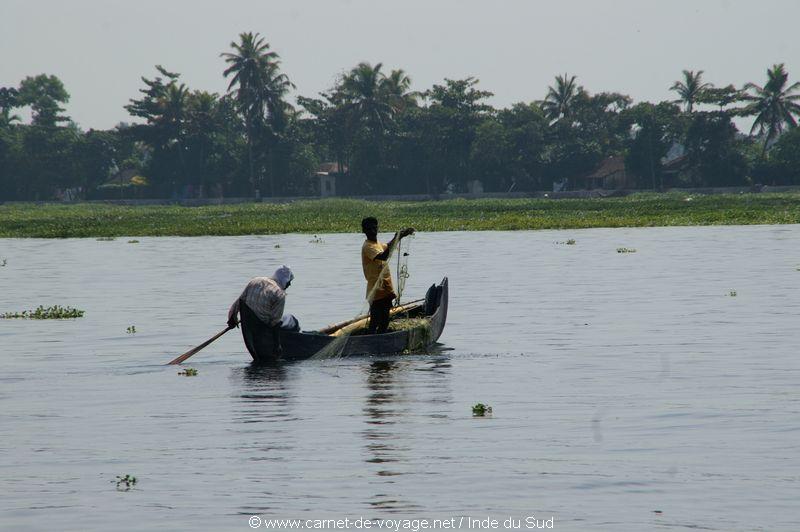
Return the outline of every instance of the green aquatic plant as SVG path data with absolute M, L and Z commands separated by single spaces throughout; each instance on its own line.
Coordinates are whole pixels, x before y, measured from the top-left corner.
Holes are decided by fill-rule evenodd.
M 115 241 L 116 239 L 115 237 L 111 237 L 105 236 L 103 237 L 99 237 L 95 240 L 100 241 Z
M 320 237 L 319 237 L 315 234 L 313 239 L 308 242 L 315 244 L 320 244 L 324 243 L 324 240 Z
M 574 245 L 576 244 L 576 240 L 574 239 L 569 239 L 566 241 L 566 245 Z
M 362 218 L 364 212 L 374 213 L 387 227 L 414 226 L 419 232 L 450 231 L 522 230 L 631 227 L 773 224 L 800 224 L 800 192 L 781 193 L 753 193 L 698 196 L 688 203 L 682 193 L 636 193 L 625 197 L 577 199 L 515 198 L 452 199 L 437 201 L 371 201 L 337 198 L 295 201 L 287 204 L 249 203 L 186 207 L 174 205 L 117 205 L 97 203 L 56 204 L 10 203 L 0 205 L 0 237 L 36 237 L 40 238 L 99 237 L 189 236 L 299 233 L 311 235 L 352 231 L 352 220 Z
M 0 267 L 5 267 L 7 264 L 7 259 L 4 259 L 0 260 Z
M 136 477 L 127 474 L 123 476 L 116 476 L 116 485 L 117 489 L 121 491 L 128 491 L 136 485 L 137 481 Z
M 134 239 L 132 240 L 130 240 L 126 243 L 133 244 L 137 244 L 141 241 Z
M 488 405 L 482 403 L 478 403 L 472 406 L 472 412 L 473 416 L 478 417 L 484 417 L 492 414 L 492 407 Z
M 187 376 L 196 376 L 198 375 L 198 371 L 196 369 L 192 368 L 186 368 L 186 369 L 180 372 L 178 372 L 178 375 Z
M 734 297 L 738 296 L 737 295 L 737 291 L 735 290 L 730 290 L 729 295 L 729 296 Z
M 281 248 L 280 244 L 275 244 L 274 247 L 276 249 Z
M 133 326 L 129 326 L 126 331 L 129 334 L 134 334 L 138 331 L 136 331 L 136 327 L 132 325 Z
M 80 310 L 69 307 L 62 307 L 57 305 L 45 308 L 41 305 L 34 310 L 11 313 L 5 313 L 0 316 L 5 319 L 70 319 L 84 317 L 85 311 Z
M 617 253 L 636 253 L 637 250 L 633 248 L 631 248 L 621 247 L 616 249 Z

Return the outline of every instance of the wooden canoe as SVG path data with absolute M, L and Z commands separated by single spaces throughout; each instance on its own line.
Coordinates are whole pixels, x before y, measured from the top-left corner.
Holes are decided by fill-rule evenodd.
M 315 331 L 311 332 L 293 332 L 271 328 L 266 325 L 244 304 L 240 304 L 240 315 L 242 335 L 246 346 L 255 362 L 271 363 L 280 360 L 301 360 L 310 358 L 321 352 L 337 356 L 378 355 L 422 351 L 436 343 L 442 333 L 446 322 L 448 305 L 448 279 L 445 277 L 440 284 L 431 286 L 427 291 L 425 299 L 414 305 L 402 315 L 409 317 L 423 319 L 420 326 L 409 329 L 371 335 L 365 334 L 356 334 L 340 337 L 334 336 L 335 330 L 326 327 L 327 334 Z M 278 334 L 283 354 L 279 358 L 274 351 L 274 334 Z

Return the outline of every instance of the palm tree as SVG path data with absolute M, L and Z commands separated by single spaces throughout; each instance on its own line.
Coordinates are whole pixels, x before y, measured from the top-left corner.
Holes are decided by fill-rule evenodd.
M 742 99 L 750 102 L 740 113 L 744 115 L 755 115 L 756 117 L 750 132 L 751 136 L 756 130 L 764 138 L 763 155 L 771 142 L 784 131 L 785 125 L 792 129 L 798 125 L 795 116 L 800 116 L 800 94 L 792 94 L 800 89 L 800 81 L 786 87 L 788 75 L 782 62 L 767 70 L 768 82 L 762 87 L 752 83 L 747 83 L 744 88 L 745 91 L 752 91 L 752 94 L 743 94 Z
M 173 82 L 166 86 L 165 94 L 158 100 L 159 115 L 157 117 L 158 126 L 168 143 L 174 142 L 174 148 L 177 153 L 181 180 L 186 177 L 184 150 L 186 134 L 187 108 L 189 92 L 185 84 Z
M 576 76 L 567 77 L 567 73 L 562 76 L 556 76 L 556 80 L 555 87 L 551 86 L 548 87 L 548 93 L 545 98 L 541 103 L 541 108 L 552 122 L 571 117 L 574 112 L 577 99 L 585 92 L 583 88 L 576 83 Z
M 694 105 L 702 96 L 706 90 L 711 89 L 714 85 L 702 82 L 703 69 L 696 72 L 688 70 L 683 70 L 684 81 L 676 81 L 669 89 L 675 91 L 680 95 L 680 101 L 684 102 L 686 113 L 692 113 Z
M 394 110 L 384 89 L 385 77 L 381 71 L 382 63 L 378 63 L 373 67 L 368 63 L 362 62 L 351 70 L 343 79 L 341 85 L 341 90 L 352 113 L 352 121 L 362 121 L 376 133 L 382 133 L 392 118 Z
M 399 113 L 411 106 L 415 105 L 418 97 L 418 93 L 410 91 L 411 79 L 402 69 L 391 70 L 390 75 L 384 77 L 380 84 L 380 88 L 386 100 L 392 108 L 393 113 Z
M 253 141 L 256 129 L 270 123 L 274 129 L 280 129 L 283 123 L 284 113 L 287 105 L 283 98 L 294 85 L 289 80 L 287 76 L 280 72 L 280 63 L 278 54 L 270 49 L 270 45 L 257 33 L 248 32 L 239 34 L 240 43 L 230 42 L 234 52 L 220 54 L 230 66 L 223 73 L 224 77 L 233 76 L 228 87 L 228 92 L 233 92 L 245 122 L 248 147 L 248 155 L 250 178 L 251 183 L 255 187 L 253 156 Z

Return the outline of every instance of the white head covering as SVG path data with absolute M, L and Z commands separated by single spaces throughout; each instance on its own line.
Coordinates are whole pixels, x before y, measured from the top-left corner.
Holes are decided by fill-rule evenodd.
M 289 266 L 283 265 L 276 270 L 272 277 L 272 278 L 282 289 L 286 289 L 287 285 L 295 278 Z

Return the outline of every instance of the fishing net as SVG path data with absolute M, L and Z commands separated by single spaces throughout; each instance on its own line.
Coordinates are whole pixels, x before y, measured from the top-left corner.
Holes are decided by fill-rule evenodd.
M 382 285 L 381 281 L 396 256 L 397 262 L 397 276 L 396 291 L 397 295 L 396 304 L 400 305 L 400 298 L 405 288 L 406 280 L 409 276 L 408 269 L 408 260 L 411 241 L 413 235 L 400 239 L 396 239 L 389 251 L 389 255 L 385 261 L 378 280 L 373 287 L 362 304 L 360 310 L 350 322 L 333 333 L 334 339 L 312 356 L 311 359 L 328 359 L 341 357 L 344 353 L 351 336 L 364 331 L 368 325 L 369 304 L 376 292 Z

